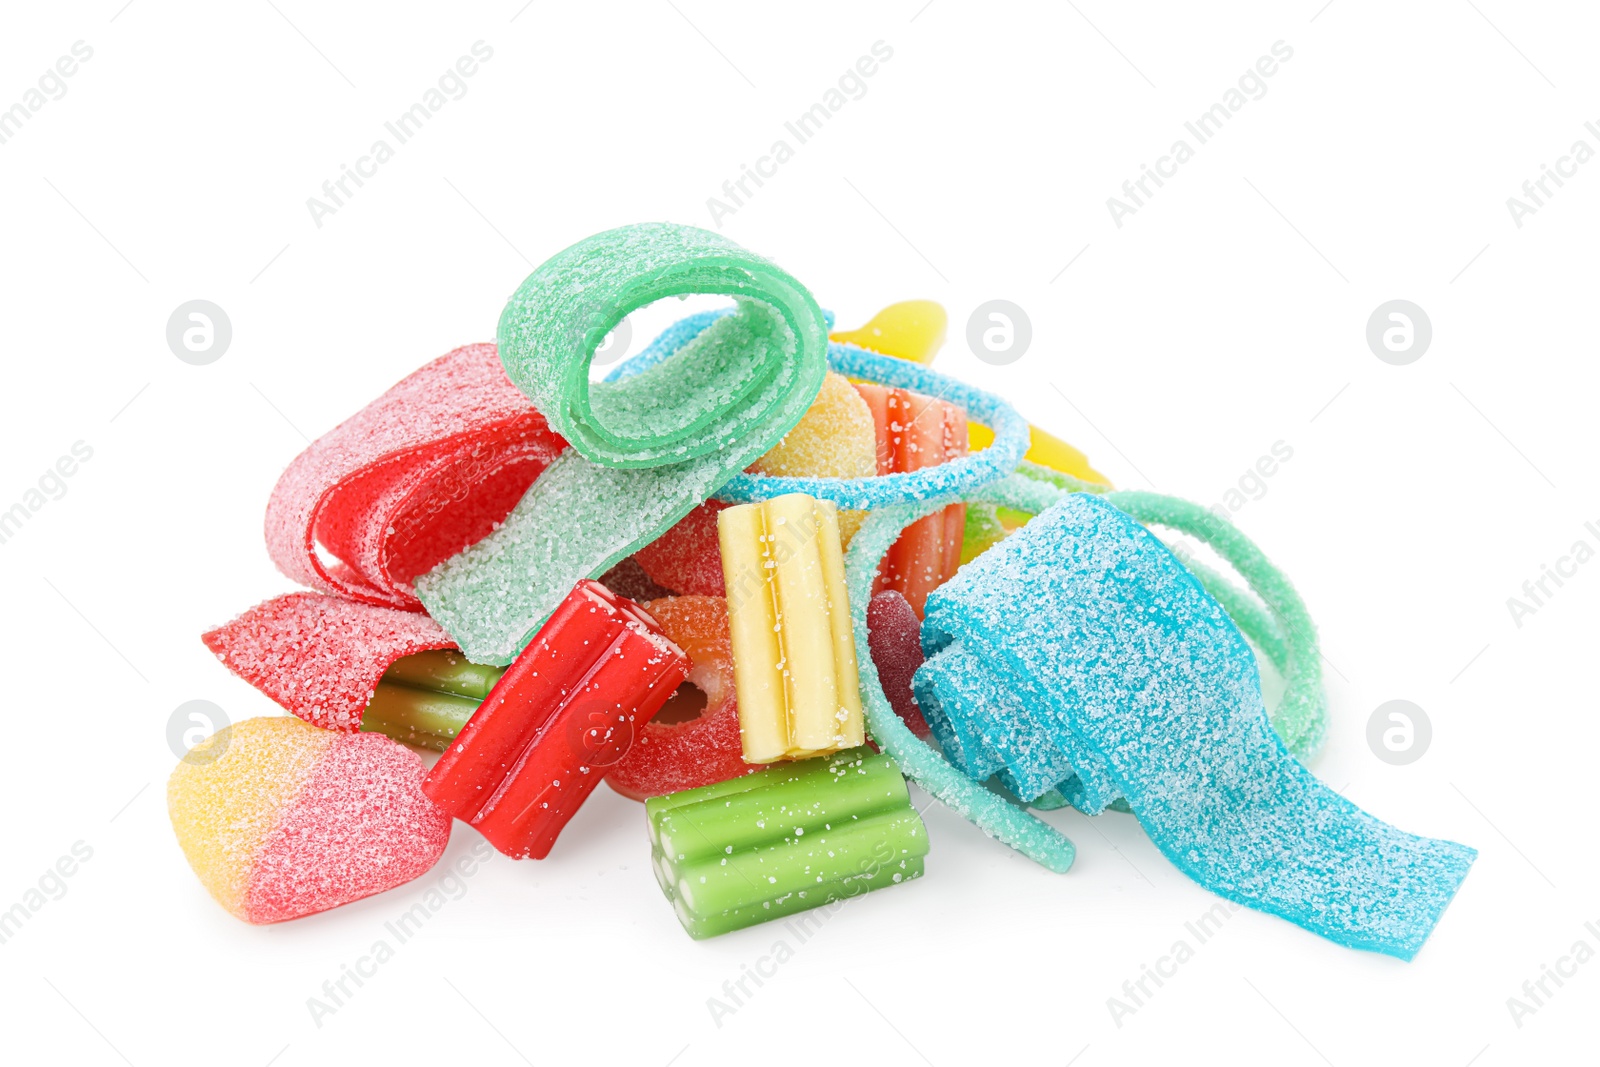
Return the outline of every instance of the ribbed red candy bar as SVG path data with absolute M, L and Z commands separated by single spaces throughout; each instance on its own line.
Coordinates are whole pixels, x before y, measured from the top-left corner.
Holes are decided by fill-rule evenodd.
M 563 827 L 598 784 L 606 769 L 628 752 L 637 730 L 659 710 L 688 674 L 687 658 L 642 608 L 591 580 L 580 581 L 498 682 L 424 781 L 424 790 L 442 809 L 477 828 L 499 851 L 514 858 L 545 858 Z

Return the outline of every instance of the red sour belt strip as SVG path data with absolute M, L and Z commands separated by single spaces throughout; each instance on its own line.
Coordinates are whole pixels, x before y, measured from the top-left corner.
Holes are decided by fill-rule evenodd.
M 299 454 L 279 479 L 267 507 L 265 531 L 269 553 L 282 572 L 297 582 L 369 603 L 421 611 L 410 584 L 415 577 L 490 533 L 566 445 L 504 374 L 493 343 L 460 347 L 419 369 Z
M 314 725 L 336 731 L 353 732 L 359 730 L 363 714 L 383 673 L 398 659 L 425 650 L 456 648 L 455 642 L 428 616 L 314 593 L 303 592 L 281 596 L 251 608 L 236 619 L 204 634 L 201 638 L 222 663 L 292 713 Z
M 622 759 L 636 734 L 688 676 L 687 658 L 642 608 L 589 579 L 578 582 L 487 696 L 424 781 L 424 792 L 448 813 L 475 826 L 496 849 L 513 858 L 545 858 L 563 827 L 595 788 L 606 768 Z
M 855 386 L 871 410 L 878 439 L 878 474 L 914 472 L 970 454 L 965 412 L 958 406 L 911 391 L 858 382 Z M 955 503 L 908 526 L 886 555 L 873 592 L 893 589 L 901 592 L 920 620 L 928 594 L 951 578 L 959 566 L 966 511 L 965 503 Z

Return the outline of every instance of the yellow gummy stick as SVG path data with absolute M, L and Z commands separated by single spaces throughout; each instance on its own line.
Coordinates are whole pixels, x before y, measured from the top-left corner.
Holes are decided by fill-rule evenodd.
M 864 727 L 836 507 L 803 494 L 788 494 L 763 502 L 732 507 L 718 514 L 718 532 L 725 579 L 743 757 L 750 764 L 804 758 L 857 746 L 864 742 Z

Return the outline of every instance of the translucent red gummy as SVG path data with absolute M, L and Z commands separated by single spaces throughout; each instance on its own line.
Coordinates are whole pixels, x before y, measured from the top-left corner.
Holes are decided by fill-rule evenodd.
M 428 616 L 315 593 L 295 593 L 264 601 L 226 624 L 202 635 L 202 640 L 225 666 L 306 722 L 331 730 L 353 732 L 360 729 L 362 716 L 381 676 L 396 660 L 416 652 L 456 647 L 454 641 Z
M 684 722 L 648 722 L 639 732 L 637 742 L 607 774 L 605 779 L 618 793 L 640 800 L 716 783 L 761 769 L 743 761 L 726 602 L 721 597 L 685 596 L 652 600 L 642 606 L 657 620 L 667 637 L 685 651 L 689 661 L 688 681 L 706 694 L 706 706 L 700 716 Z
M 578 582 L 494 687 L 424 781 L 424 792 L 448 813 L 476 827 L 495 848 L 512 858 L 545 858 L 563 827 L 595 788 L 605 770 L 626 755 L 637 731 L 654 715 L 688 675 L 687 659 L 641 607 L 587 578 Z
M 969 454 L 966 414 L 960 407 L 918 393 L 866 383 L 855 384 L 872 413 L 878 437 L 878 474 L 914 472 Z M 886 556 L 873 592 L 892 588 L 902 593 L 920 619 L 928 594 L 951 577 L 959 566 L 966 505 L 959 502 L 915 522 L 905 530 Z
M 270 555 L 282 572 L 295 581 L 369 603 L 421 610 L 410 584 L 415 577 L 488 534 L 506 516 L 536 478 L 567 445 L 504 374 L 493 343 L 460 347 L 406 377 L 362 410 L 313 443 L 288 466 L 275 487 L 266 511 L 265 534 Z

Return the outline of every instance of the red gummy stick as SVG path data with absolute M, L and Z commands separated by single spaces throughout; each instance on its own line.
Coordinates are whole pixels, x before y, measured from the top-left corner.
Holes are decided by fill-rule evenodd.
M 632 745 L 636 731 L 655 714 L 688 675 L 687 658 L 636 603 L 617 596 L 596 581 L 582 580 L 577 584 L 487 696 L 425 780 L 424 792 L 446 811 L 476 827 L 501 852 L 514 858 L 545 858 L 563 827 L 598 784 L 605 768 L 619 761 Z
M 293 580 L 368 603 L 421 611 L 410 584 L 414 577 L 490 533 L 566 444 L 504 374 L 492 343 L 461 347 L 419 369 L 303 451 L 281 475 L 267 507 L 265 531 L 269 552 L 280 570 Z
M 275 598 L 255 606 L 228 623 L 202 635 L 202 640 L 223 664 L 291 712 L 314 725 L 335 731 L 356 732 L 381 675 L 398 659 L 421 651 L 456 647 L 455 642 L 428 616 L 304 591 Z
M 858 383 L 856 387 L 872 411 L 878 438 L 878 474 L 913 472 L 969 454 L 969 447 L 965 412 L 955 405 L 901 389 Z M 873 590 L 895 589 L 903 594 L 920 620 L 928 594 L 951 577 L 959 566 L 966 507 L 959 502 L 909 525 L 886 555 Z

